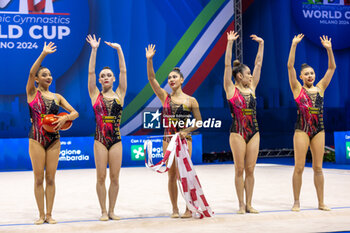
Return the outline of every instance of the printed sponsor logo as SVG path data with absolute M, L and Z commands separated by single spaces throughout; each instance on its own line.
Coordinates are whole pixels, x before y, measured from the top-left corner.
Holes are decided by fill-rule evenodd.
M 69 141 L 62 140 L 61 142 L 61 146 L 66 147 L 66 148 L 61 149 L 59 157 L 59 161 L 63 161 L 67 162 L 74 161 L 86 161 L 90 160 L 90 156 L 85 154 L 79 149 L 70 149 L 71 145 L 72 145 L 72 141 L 68 140 Z
M 143 145 L 138 144 L 136 145 L 132 145 L 131 148 L 131 160 L 136 161 L 145 160 L 144 150 Z
M 346 159 L 350 159 L 350 142 L 348 142 L 350 141 L 346 142 Z
M 204 121 L 200 120 L 192 119 L 187 118 L 186 120 L 182 120 L 176 117 L 174 118 L 169 117 L 167 122 L 163 117 L 163 128 L 187 128 L 191 127 L 204 128 L 221 128 L 222 123 L 221 120 L 217 120 L 214 118 L 208 118 L 208 119 Z
M 161 147 L 153 147 L 152 150 L 152 157 L 153 159 L 156 158 L 162 159 L 163 157 L 163 148 Z
M 325 35 L 332 38 L 332 47 L 335 49 L 342 49 L 350 47 L 350 41 L 343 38 L 350 37 L 350 0 L 292 0 L 292 12 L 294 20 L 300 29 L 300 30 L 308 39 L 322 47 L 319 37 Z
M 73 161 L 86 161 L 90 159 L 89 156 L 90 155 L 85 155 L 81 153 L 81 150 L 74 150 L 64 149 L 66 150 L 61 150 L 60 153 L 59 161 L 68 161 L 66 162 Z
M 156 112 L 146 111 L 143 114 L 143 128 L 146 129 L 160 129 L 161 127 L 161 122 L 160 118 L 161 114 L 158 109 Z
M 25 82 L 28 70 L 22 69 L 18 69 L 18 64 L 19 54 L 28 61 L 35 61 L 42 51 L 44 43 L 53 42 L 57 45 L 57 51 L 52 55 L 46 57 L 44 65 L 50 69 L 51 64 L 55 66 L 55 69 L 51 71 L 54 78 L 58 78 L 66 72 L 75 61 L 79 54 L 84 44 L 89 25 L 89 13 L 88 2 L 83 0 L 0 0 L 0 51 L 3 57 L 6 57 L 7 62 L 0 63 L 0 69 L 5 72 L 4 76 L 9 76 L 11 71 L 16 70 L 16 78 L 8 80 L 8 85 L 15 87 L 10 89 L 0 86 L 0 92 L 4 94 L 18 94 L 24 92 L 15 84 Z
M 152 129 L 171 128 L 180 129 L 192 127 L 203 128 L 221 128 L 222 124 L 221 120 L 218 120 L 214 118 L 209 118 L 205 120 L 197 120 L 190 115 L 183 115 L 179 114 L 171 115 L 167 115 L 160 113 L 158 109 L 156 112 L 149 111 L 145 111 L 143 115 L 144 115 L 143 120 L 143 129 Z M 162 121 L 160 120 L 162 115 Z

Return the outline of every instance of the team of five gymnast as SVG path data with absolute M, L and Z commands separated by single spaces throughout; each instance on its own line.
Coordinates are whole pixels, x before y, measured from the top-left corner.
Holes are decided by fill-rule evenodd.
M 40 218 L 34 224 L 57 223 L 52 217 L 52 211 L 55 193 L 55 175 L 59 159 L 60 143 L 58 130 L 68 121 L 76 119 L 80 114 L 69 104 L 63 96 L 49 91 L 49 87 L 52 82 L 51 71 L 47 68 L 40 65 L 47 55 L 56 52 L 56 47 L 53 43 L 45 44 L 42 52 L 31 68 L 26 88 L 27 97 L 32 125 L 29 135 L 29 152 L 34 174 L 34 191 Z M 119 85 L 114 92 L 113 85 L 116 79 L 114 74 L 110 67 L 105 67 L 100 71 L 98 81 L 102 85 L 100 91 L 96 84 L 96 73 L 95 69 L 97 52 L 101 38 L 97 39 L 94 35 L 88 35 L 86 39 L 91 47 L 88 75 L 88 90 L 95 116 L 96 124 L 94 147 L 94 154 L 97 178 L 96 189 L 101 211 L 100 221 L 115 220 L 120 219 L 114 212 L 119 186 L 119 176 L 122 160 L 122 148 L 121 137 L 119 129 L 127 86 L 127 76 L 125 60 L 121 46 L 116 43 L 104 42 L 109 46 L 117 51 L 119 62 Z M 254 184 L 254 170 L 258 156 L 260 137 L 256 113 L 256 101 L 255 92 L 260 79 L 264 48 L 264 40 L 256 35 L 251 35 L 252 40 L 258 42 L 258 50 L 252 72 L 248 66 L 236 60 L 231 64 L 233 43 L 239 36 L 231 30 L 227 35 L 227 42 L 223 85 L 232 117 L 229 141 L 234 160 L 235 174 L 234 179 L 239 206 L 238 213 L 259 213 L 252 205 L 252 199 Z M 293 188 L 294 200 L 293 211 L 300 211 L 300 205 L 299 198 L 307 150 L 310 146 L 313 160 L 314 180 L 317 193 L 318 203 L 318 208 L 322 210 L 330 210 L 324 203 L 324 179 L 322 171 L 322 164 L 324 152 L 325 138 L 323 122 L 323 104 L 324 92 L 329 84 L 336 68 L 332 47 L 331 39 L 326 36 L 320 38 L 322 44 L 327 51 L 328 57 L 328 68 L 323 78 L 314 86 L 315 73 L 313 68 L 306 64 L 302 65 L 299 77 L 302 83 L 298 81 L 294 65 L 296 48 L 303 38 L 304 34 L 299 34 L 293 38 L 287 65 L 290 86 L 298 109 L 298 114 L 294 136 L 294 150 L 295 166 L 293 176 Z M 147 69 L 148 80 L 154 92 L 162 103 L 164 115 L 178 115 L 185 116 L 191 113 L 196 120 L 202 120 L 197 100 L 181 91 L 184 77 L 179 68 L 174 67 L 168 75 L 168 84 L 172 90 L 170 94 L 158 84 L 153 67 L 153 58 L 156 52 L 155 45 L 150 44 L 146 49 Z M 187 207 L 184 214 L 180 216 L 177 202 L 178 192 L 176 180 L 177 176 L 177 165 L 174 163 L 168 172 L 168 191 L 172 206 L 172 218 L 188 218 L 193 216 Z M 192 151 L 191 132 L 197 129 L 196 127 L 180 128 L 165 128 L 163 140 L 163 152 L 167 148 L 169 141 L 169 136 L 179 132 L 180 138 L 186 138 L 190 156 Z M 57 114 L 60 106 L 70 113 L 65 116 L 57 116 L 54 133 L 46 132 L 42 125 L 42 119 L 48 114 Z M 108 210 L 106 206 L 107 192 L 105 184 L 108 163 L 109 167 L 110 185 L 108 191 Z M 44 205 L 46 199 L 46 212 Z

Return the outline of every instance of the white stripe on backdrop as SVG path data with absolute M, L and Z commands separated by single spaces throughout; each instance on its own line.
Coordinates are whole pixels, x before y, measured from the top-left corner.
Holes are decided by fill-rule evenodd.
M 190 74 L 203 56 L 217 37 L 227 23 L 233 15 L 233 0 L 230 0 L 215 18 L 210 25 L 203 34 L 191 51 L 180 66 L 181 71 L 183 74 L 186 80 Z M 137 129 L 142 123 L 142 112 L 140 112 L 129 122 L 121 128 L 121 135 L 127 135 L 131 133 Z M 155 96 L 153 99 L 145 108 L 153 108 L 155 111 L 157 107 L 159 109 L 162 107 L 159 99 Z M 167 82 L 164 88 L 168 93 L 172 92 L 170 87 Z

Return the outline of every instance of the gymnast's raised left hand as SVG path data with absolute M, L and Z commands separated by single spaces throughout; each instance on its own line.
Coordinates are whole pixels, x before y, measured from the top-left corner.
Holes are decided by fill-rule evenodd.
M 105 41 L 105 45 L 106 44 L 111 47 L 118 50 L 118 49 L 122 49 L 121 48 L 120 44 L 116 43 L 113 43 Z
M 86 41 L 91 45 L 92 49 L 97 49 L 99 46 L 101 38 L 100 37 L 97 41 L 95 34 L 92 35 L 94 36 L 89 35 L 87 36 Z
M 263 39 L 259 37 L 254 34 L 250 36 L 252 39 L 253 40 L 259 43 L 259 44 L 264 43 L 264 40 Z
M 332 47 L 331 38 L 327 38 L 329 37 L 324 35 L 321 37 L 320 38 L 321 42 L 324 47 L 324 48 L 329 49 L 333 48 Z

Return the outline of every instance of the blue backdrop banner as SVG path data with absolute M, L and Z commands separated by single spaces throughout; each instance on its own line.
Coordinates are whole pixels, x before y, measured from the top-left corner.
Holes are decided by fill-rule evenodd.
M 93 149 L 94 137 L 61 137 L 61 149 L 59 159 L 58 169 L 70 169 L 95 168 Z M 0 139 L 1 156 L 0 157 L 0 171 L 32 170 L 31 162 L 28 152 L 29 141 L 26 137 L 19 139 Z M 143 149 L 143 142 L 151 137 L 147 136 L 122 136 L 123 152 L 122 167 L 139 166 L 144 166 L 145 157 Z M 192 160 L 194 164 L 202 164 L 202 135 L 192 135 Z M 153 161 L 156 162 L 163 158 L 162 136 L 156 137 L 152 136 L 153 148 L 152 153 Z
M 6 80 L 6 85 L 0 85 L 0 91 L 1 95 L 9 95 L 20 94 L 24 92 L 24 86 L 28 78 L 30 66 L 40 54 L 42 50 L 44 42 L 54 42 L 57 46 L 57 52 L 52 56 L 48 56 L 42 64 L 50 68 L 55 67 L 51 72 L 55 80 L 63 75 L 76 61 L 83 47 L 85 38 L 88 33 L 89 23 L 89 5 L 87 1 L 83 0 L 62 0 L 58 1 L 52 0 L 42 1 L 34 5 L 29 4 L 31 1 L 23 0 L 12 0 L 6 5 L 0 6 L 0 40 L 0 49 L 2 58 L 6 58 L 6 62 L 0 62 L 1 75 L 4 77 L 13 77 Z M 14 76 L 14 70 L 17 75 Z
M 312 1 L 302 0 L 293 0 L 292 3 L 293 16 L 296 23 L 302 32 L 313 42 L 322 47 L 319 37 L 325 34 L 332 38 L 333 48 L 336 49 L 342 49 L 350 47 L 350 40 L 344 39 L 344 35 L 350 35 L 350 3 L 339 0 L 335 0 L 331 1 L 327 0 L 316 0 Z
M 336 163 L 345 164 L 350 164 L 350 131 L 345 131 L 347 132 L 334 132 L 335 151 L 335 155 Z
M 43 65 L 49 68 L 53 76 L 53 82 L 49 90 L 60 94 L 81 114 L 69 131 L 62 132 L 61 137 L 90 137 L 95 131 L 95 118 L 88 90 L 88 70 L 91 47 L 85 40 L 86 34 L 94 34 L 101 39 L 96 60 L 96 75 L 106 66 L 110 66 L 116 76 L 114 91 L 118 85 L 119 63 L 116 51 L 103 42 L 108 41 L 119 43 L 123 49 L 127 70 L 128 89 L 125 98 L 120 128 L 122 136 L 142 135 L 142 112 L 152 108 L 160 109 L 161 103 L 149 85 L 144 47 L 151 43 L 156 45 L 156 54 L 153 59 L 155 72 L 161 86 L 169 92 L 171 88 L 167 83 L 167 76 L 174 66 L 180 67 L 185 79 L 183 85 L 184 92 L 196 98 L 199 104 L 201 113 L 203 119 L 213 118 L 222 120 L 221 132 L 198 130 L 203 136 L 203 151 L 207 153 L 229 151 L 229 131 L 232 120 L 223 84 L 225 50 L 227 41 L 226 32 L 234 28 L 233 0 L 119 0 L 115 1 L 105 0 L 40 0 L 31 1 L 23 0 L 0 0 L 0 138 L 26 138 L 31 126 L 26 95 L 26 84 L 30 68 L 41 52 L 45 42 L 54 41 L 58 50 L 44 59 Z M 293 148 L 294 125 L 297 118 L 297 109 L 288 81 L 287 63 L 291 42 L 294 36 L 304 32 L 305 37 L 296 50 L 295 69 L 299 76 L 301 64 L 306 62 L 313 67 L 316 76 L 315 85 L 324 75 L 328 66 L 327 52 L 320 43 L 319 36 L 328 35 L 332 40 L 337 69 L 325 93 L 324 104 L 324 120 L 327 146 L 334 145 L 333 131 L 350 131 L 350 39 L 350 0 L 289 0 L 283 1 L 243 0 L 243 32 L 244 58 L 243 62 L 253 70 L 258 46 L 256 42 L 251 40 L 250 35 L 254 33 L 265 40 L 264 58 L 259 85 L 256 90 L 257 104 L 257 117 L 261 138 L 260 149 Z

